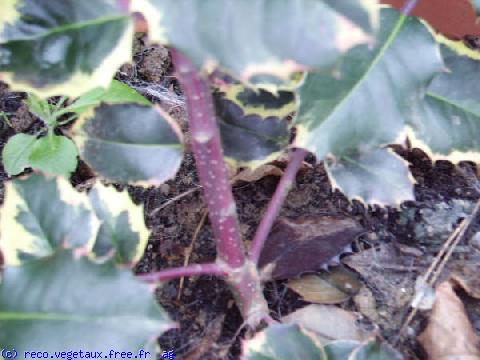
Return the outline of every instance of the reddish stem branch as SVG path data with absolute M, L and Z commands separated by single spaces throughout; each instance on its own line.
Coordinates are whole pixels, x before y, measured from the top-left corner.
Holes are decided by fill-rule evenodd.
M 203 275 L 207 275 L 226 276 L 227 274 L 215 263 L 207 263 L 205 264 L 199 264 L 182 267 L 163 270 L 158 272 L 143 274 L 138 275 L 139 278 L 144 281 L 149 283 L 153 283 L 162 281 L 166 281 L 187 276 Z
M 178 51 L 173 48 L 171 52 L 176 69 L 177 77 L 185 95 L 189 120 L 189 127 L 191 135 L 191 143 L 196 162 L 199 178 L 202 185 L 209 212 L 209 216 L 215 238 L 217 242 L 218 257 L 232 268 L 240 268 L 246 261 L 235 204 L 224 161 L 222 147 L 210 90 L 205 80 L 201 78 L 194 64 Z
M 253 263 L 257 264 L 264 244 L 269 233 L 286 197 L 294 182 L 296 175 L 304 160 L 308 152 L 302 149 L 297 149 L 291 154 L 288 166 L 280 181 L 272 198 L 265 214 L 263 217 L 252 242 L 252 246 L 250 250 L 250 258 Z

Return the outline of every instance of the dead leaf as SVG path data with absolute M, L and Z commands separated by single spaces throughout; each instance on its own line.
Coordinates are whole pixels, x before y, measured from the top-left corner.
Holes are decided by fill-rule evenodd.
M 348 217 L 334 216 L 312 216 L 295 219 L 284 218 L 277 221 L 267 239 L 260 257 L 259 266 L 274 279 L 288 279 L 302 274 L 309 271 L 315 271 L 333 260 L 338 262 L 338 256 L 342 255 L 350 245 L 364 230 L 356 221 Z
M 214 319 L 208 326 L 199 343 L 195 347 L 195 348 L 184 355 L 183 360 L 198 360 L 205 357 L 203 356 L 211 350 L 213 345 L 217 342 L 221 334 L 224 322 L 225 315 L 221 315 Z
M 476 299 L 480 299 L 480 278 L 478 275 L 480 271 L 480 263 L 467 263 L 464 261 L 458 261 L 453 264 L 453 273 L 451 276 L 452 280 L 464 290 L 467 294 Z
M 330 272 L 312 275 L 305 275 L 298 279 L 289 280 L 287 286 L 291 289 L 299 294 L 306 301 L 318 304 L 337 304 L 347 300 L 357 293 L 361 285 L 356 274 L 340 267 L 335 267 Z
M 359 291 L 357 295 L 354 296 L 353 300 L 359 311 L 365 316 L 374 322 L 378 322 L 380 318 L 376 308 L 376 301 L 374 296 L 370 290 L 365 285 Z
M 250 183 L 251 182 L 255 182 L 267 176 L 274 176 L 281 177 L 283 174 L 283 170 L 273 165 L 262 165 L 254 169 L 248 168 L 243 169 L 236 175 L 232 179 L 232 184 L 236 184 L 241 181 Z
M 371 335 L 358 327 L 357 324 L 358 317 L 356 314 L 331 305 L 321 305 L 313 304 L 307 306 L 288 315 L 282 319 L 282 323 L 295 323 L 316 334 L 321 342 L 325 343 L 336 340 L 353 340 L 362 341 L 367 339 Z
M 428 325 L 424 332 L 417 338 L 426 351 L 429 359 L 436 360 L 467 360 L 480 359 L 479 340 L 465 312 L 464 305 L 456 295 L 450 282 L 444 282 L 437 287 L 436 292 L 436 299 Z

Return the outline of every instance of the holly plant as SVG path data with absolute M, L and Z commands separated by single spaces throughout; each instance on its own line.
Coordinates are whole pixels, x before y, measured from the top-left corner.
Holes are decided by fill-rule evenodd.
M 14 135 L 3 150 L 3 162 L 9 175 L 21 174 L 27 166 L 43 172 L 11 179 L 6 185 L 0 228 L 4 265 L 0 287 L 0 346 L 25 351 L 35 348 L 53 352 L 88 347 L 92 349 L 114 348 L 118 351 L 154 350 L 156 337 L 175 325 L 153 298 L 153 286 L 186 276 L 213 275 L 223 278 L 230 287 L 246 325 L 259 333 L 243 342 L 243 359 L 400 359 L 400 354 L 380 340 L 327 342 L 300 323 L 272 318 L 263 291 L 264 282 L 320 269 L 323 263 L 296 244 L 264 247 L 284 200 L 307 154 L 324 163 L 332 184 L 351 198 L 370 204 L 395 206 L 414 198 L 414 183 L 407 162 L 394 153 L 389 145 L 404 141 L 407 136 L 435 159 L 476 160 L 480 149 L 479 54 L 460 42 L 444 38 L 422 20 L 409 15 L 418 1 L 408 0 L 401 12 L 368 0 L 48 0 L 7 0 L 0 3 L 0 77 L 15 91 L 27 91 L 29 109 L 44 123 L 39 133 Z M 65 177 L 75 169 L 77 153 L 99 177 L 111 182 L 154 187 L 174 177 L 183 158 L 183 137 L 176 120 L 158 105 L 154 105 L 124 84 L 111 80 L 120 66 L 130 61 L 135 24 L 147 23 L 149 41 L 168 46 L 187 107 L 189 139 L 217 247 L 217 260 L 135 276 L 131 271 L 142 255 L 149 237 L 141 206 L 134 205 L 126 193 L 98 183 L 87 194 L 75 191 Z M 288 164 L 248 249 L 243 240 L 226 164 L 254 168 L 287 154 Z M 356 227 L 342 223 L 339 236 L 331 236 L 330 256 L 336 255 L 359 234 Z M 45 100 L 55 95 L 56 103 Z

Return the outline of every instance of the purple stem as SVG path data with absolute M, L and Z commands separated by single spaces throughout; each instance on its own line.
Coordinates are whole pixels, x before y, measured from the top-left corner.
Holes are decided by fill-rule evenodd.
M 405 4 L 401 10 L 401 13 L 406 16 L 409 16 L 416 6 L 420 0 L 407 0 Z
M 162 281 L 166 281 L 186 276 L 205 275 L 209 275 L 224 276 L 228 275 L 215 263 L 207 263 L 205 264 L 199 264 L 182 267 L 163 270 L 158 272 L 143 274 L 139 274 L 138 277 L 142 280 L 149 283 L 153 283 Z
M 275 220 L 279 213 L 285 199 L 295 180 L 296 175 L 302 164 L 308 152 L 302 149 L 297 149 L 291 154 L 288 166 L 279 183 L 257 230 L 250 250 L 250 259 L 257 265 L 262 249 Z
M 176 68 L 177 77 L 184 92 L 186 100 L 189 119 L 189 127 L 191 135 L 191 145 L 195 157 L 199 178 L 203 188 L 213 232 L 217 243 L 218 257 L 232 268 L 242 267 L 246 259 L 234 200 L 224 160 L 219 131 L 216 121 L 216 117 L 210 90 L 205 80 L 201 77 L 194 64 L 176 49 L 171 49 L 171 55 Z

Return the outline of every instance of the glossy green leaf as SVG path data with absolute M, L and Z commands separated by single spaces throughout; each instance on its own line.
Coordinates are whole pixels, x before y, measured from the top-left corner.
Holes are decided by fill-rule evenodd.
M 364 344 L 358 348 L 350 355 L 349 360 L 402 360 L 403 358 L 401 354 L 392 348 L 388 345 L 377 340 L 374 339 Z
M 5 169 L 9 176 L 11 176 L 19 174 L 25 170 L 25 168 L 30 167 L 29 157 L 31 153 L 34 144 L 37 140 L 35 136 L 31 135 L 25 134 L 20 133 L 13 136 L 9 139 L 7 143 L 3 149 L 2 155 L 3 163 Z
M 181 163 L 183 152 L 182 144 L 179 140 L 181 133 L 174 121 L 157 107 L 149 107 L 137 105 L 102 105 L 96 109 L 91 116 L 86 116 L 77 123 L 74 132 L 74 139 L 79 147 L 83 159 L 97 172 L 102 176 L 113 181 L 152 185 L 159 184 L 174 176 Z
M 338 340 L 340 341 L 335 341 L 328 344 L 323 348 L 325 352 L 328 360 L 350 360 L 350 354 L 357 348 L 362 344 L 358 341 Z
M 395 10 L 386 8 L 381 11 L 381 24 L 378 42 L 375 47 L 359 46 L 353 49 L 338 64 L 336 77 L 326 73 L 308 73 L 298 91 L 300 106 L 295 122 L 297 129 L 295 145 L 309 150 L 315 154 L 320 161 L 333 154 L 336 162 L 341 163 L 348 157 L 368 158 L 370 152 L 383 145 L 393 143 L 403 134 L 406 121 L 421 101 L 426 87 L 435 74 L 443 69 L 443 65 L 436 41 L 427 28 L 416 18 L 403 16 Z M 394 194 L 395 202 L 410 199 L 411 190 Z M 399 169 L 404 173 L 402 165 Z
M 255 337 L 243 343 L 243 355 L 246 360 L 288 360 L 292 359 L 313 360 L 328 360 L 322 346 L 315 338 L 303 330 L 298 326 L 293 324 L 285 325 L 278 324 L 270 326 L 261 332 L 257 333 Z
M 98 87 L 108 87 L 116 71 L 122 64 L 131 60 L 131 46 L 133 39 L 133 25 L 130 17 L 119 8 L 115 0 L 51 0 L 47 1 L 25 0 L 7 0 L 0 3 L 0 73 L 15 90 L 33 92 L 42 97 L 57 95 L 78 96 L 91 89 Z
M 436 158 L 447 158 L 454 161 L 463 160 L 469 160 L 478 161 L 480 149 L 480 62 L 459 54 L 445 46 L 442 46 L 442 55 L 448 70 L 436 76 L 427 90 L 424 102 L 408 120 L 413 133 L 413 145 L 419 146 L 432 152 Z
M 151 352 L 149 357 L 143 354 L 143 358 L 155 358 L 156 337 L 173 326 L 166 314 L 156 303 L 152 289 L 137 280 L 129 269 L 118 269 L 112 261 L 101 265 L 90 262 L 86 257 L 78 257 L 68 250 L 62 250 L 51 256 L 35 261 L 20 267 L 7 267 L 3 272 L 0 287 L 0 344 L 4 347 L 10 349 L 14 348 L 23 358 L 24 351 L 47 351 L 53 356 L 58 352 L 84 351 L 95 351 L 102 352 L 101 358 L 108 356 L 110 350 L 132 352 L 135 356 L 140 349 Z
M 200 0 L 137 0 L 132 2 L 132 11 L 143 12 L 149 23 L 149 35 L 152 40 L 173 46 L 187 55 L 197 66 L 211 69 L 217 64 L 241 78 L 257 82 L 269 82 L 274 78 L 286 80 L 293 71 L 297 71 L 302 67 L 322 68 L 332 65 L 341 54 L 356 45 L 372 41 L 372 31 L 376 26 L 378 10 L 376 1 L 364 0 L 281 0 Z
M 79 114 L 95 107 L 102 103 L 111 104 L 127 104 L 131 103 L 143 105 L 151 105 L 150 101 L 144 97 L 138 92 L 127 85 L 117 80 L 113 80 L 109 88 L 108 89 L 98 88 L 92 90 L 82 95 L 73 103 L 66 108 L 64 112 L 74 112 Z
M 93 250 L 96 256 L 103 257 L 115 250 L 115 262 L 122 264 L 134 265 L 142 256 L 149 237 L 149 233 L 144 220 L 143 206 L 138 206 L 133 203 L 129 196 L 127 191 L 119 192 L 112 187 L 107 187 L 100 184 L 96 184 L 89 193 L 90 201 L 97 217 L 101 222 Z
M 76 147 L 72 140 L 64 136 L 51 135 L 53 136 L 46 136 L 39 139 L 34 143 L 29 159 L 31 166 L 48 174 L 55 175 L 60 175 L 68 177 L 76 168 L 78 152 Z
M 218 89 L 214 93 L 214 98 L 225 156 L 229 162 L 237 166 L 243 166 L 256 167 L 262 164 L 273 160 L 288 146 L 290 131 L 287 116 L 295 111 L 296 106 L 294 93 L 282 90 L 274 93 L 261 89 L 257 89 L 239 84 L 231 84 Z
M 50 179 L 39 175 L 33 175 L 26 179 L 12 181 L 6 184 L 5 199 L 0 218 L 0 246 L 5 257 L 6 264 L 18 264 L 29 259 L 52 255 L 56 249 L 63 247 L 72 247 L 90 249 L 93 245 L 99 224 L 85 196 L 75 191 L 71 185 L 63 178 L 54 178 Z
M 336 162 L 328 166 L 328 170 L 332 183 L 350 198 L 355 198 L 363 200 L 367 203 L 388 204 L 394 204 L 398 205 L 403 201 L 410 200 L 414 200 L 414 194 L 413 189 L 414 181 L 409 171 L 408 163 L 388 149 L 382 149 L 378 148 L 366 153 L 355 154 L 350 156 L 344 155 L 341 161 Z

